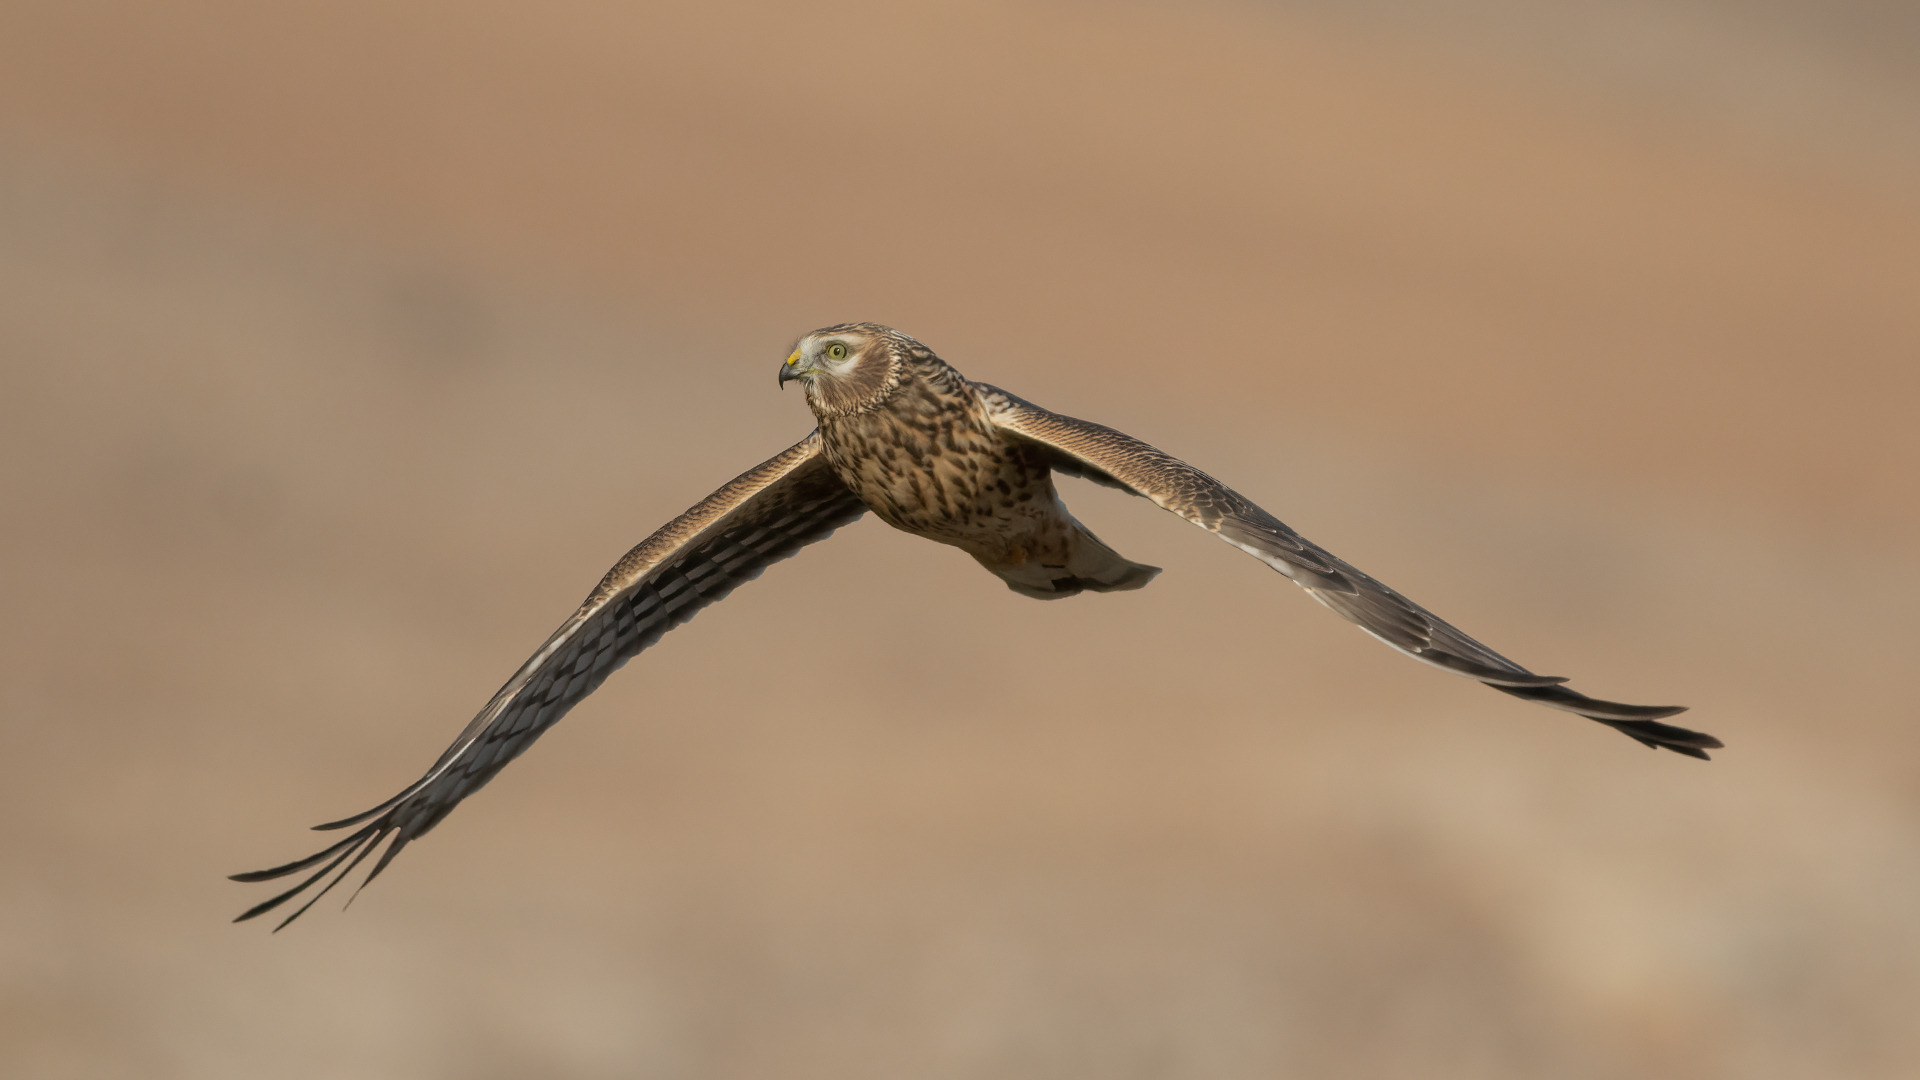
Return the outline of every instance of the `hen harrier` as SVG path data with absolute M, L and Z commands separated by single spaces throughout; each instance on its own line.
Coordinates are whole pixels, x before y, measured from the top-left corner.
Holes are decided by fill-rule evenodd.
M 392 841 L 360 886 L 378 876 L 406 844 L 426 833 L 634 655 L 771 565 L 870 511 L 894 528 L 962 549 L 1018 593 L 1040 599 L 1141 588 L 1160 571 L 1117 555 L 1070 515 L 1050 477 L 1056 471 L 1141 495 L 1258 558 L 1371 635 L 1414 658 L 1521 698 L 1599 721 L 1647 745 L 1702 759 L 1720 740 L 1659 721 L 1685 710 L 1604 702 L 1567 689 L 1562 678 L 1534 675 L 1312 543 L 1208 474 L 1118 431 L 1048 411 L 994 387 L 969 381 L 917 340 L 882 325 L 855 322 L 819 330 L 802 337 L 780 368 L 779 383 L 800 380 L 819 427 L 796 445 L 727 484 L 633 549 L 614 566 L 577 610 L 494 696 L 421 779 L 370 811 L 316 827 L 325 831 L 360 827 L 318 854 L 270 870 L 234 875 L 241 882 L 265 881 L 319 868 L 292 888 L 247 910 L 236 922 L 266 913 L 340 870 L 280 926 L 298 917 L 391 836 Z

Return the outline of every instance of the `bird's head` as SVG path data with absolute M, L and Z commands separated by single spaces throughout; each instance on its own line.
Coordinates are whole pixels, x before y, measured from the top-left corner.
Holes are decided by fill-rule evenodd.
M 909 376 L 909 365 L 916 353 L 932 354 L 910 337 L 888 327 L 873 323 L 848 323 L 820 329 L 801 337 L 783 362 L 779 374 L 780 386 L 796 379 L 803 384 L 810 408 L 822 419 L 867 411 L 885 402 Z

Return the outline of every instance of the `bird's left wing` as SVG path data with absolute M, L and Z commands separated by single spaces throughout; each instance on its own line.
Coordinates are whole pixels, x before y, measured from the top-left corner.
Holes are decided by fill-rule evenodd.
M 1509 694 L 1596 720 L 1649 745 L 1704 759 L 1706 750 L 1723 746 L 1717 738 L 1659 722 L 1685 708 L 1638 706 L 1593 699 L 1562 686 L 1563 678 L 1536 675 L 1485 646 L 1398 593 L 1302 537 L 1266 511 L 1212 477 L 1150 445 L 1111 428 L 1057 414 L 986 384 L 974 384 L 996 427 L 1044 451 L 1054 469 L 1142 495 L 1265 562 L 1308 591 L 1316 599 L 1388 645 L 1428 664 L 1475 679 Z
M 294 887 L 246 911 L 236 921 L 253 918 L 279 906 L 339 869 L 332 879 L 279 925 L 286 926 L 341 880 L 389 836 L 393 839 L 360 887 L 378 875 L 407 843 L 428 831 L 464 798 L 482 786 L 626 661 L 770 565 L 858 518 L 866 509 L 828 467 L 817 433 L 729 483 L 631 550 L 607 574 L 582 605 L 501 688 L 422 778 L 372 810 L 316 828 L 327 830 L 361 826 L 339 842 L 307 858 L 267 870 L 233 875 L 234 880 L 254 883 L 319 868 Z

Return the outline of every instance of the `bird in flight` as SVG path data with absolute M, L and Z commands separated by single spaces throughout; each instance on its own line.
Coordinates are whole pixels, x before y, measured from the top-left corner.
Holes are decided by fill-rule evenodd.
M 352 831 L 314 856 L 232 878 L 253 883 L 311 872 L 291 888 L 243 912 L 240 922 L 271 911 L 332 876 L 279 926 L 289 924 L 391 838 L 360 887 L 376 878 L 408 843 L 425 834 L 633 656 L 770 566 L 869 512 L 899 530 L 962 549 L 1017 593 L 1040 599 L 1142 588 L 1160 572 L 1113 552 L 1070 514 L 1054 488 L 1053 472 L 1079 477 L 1145 497 L 1258 559 L 1373 636 L 1409 656 L 1507 694 L 1595 720 L 1650 746 L 1704 760 L 1720 740 L 1661 721 L 1685 708 L 1629 705 L 1591 698 L 1564 687 L 1565 679 L 1533 674 L 1316 545 L 1213 477 L 1120 431 L 1055 413 L 992 386 L 970 381 L 914 338 L 880 324 L 850 322 L 802 336 L 780 366 L 778 383 L 800 382 L 819 426 L 797 444 L 736 478 L 646 539 L 618 561 L 576 611 L 501 688 L 419 780 L 371 810 L 315 828 Z

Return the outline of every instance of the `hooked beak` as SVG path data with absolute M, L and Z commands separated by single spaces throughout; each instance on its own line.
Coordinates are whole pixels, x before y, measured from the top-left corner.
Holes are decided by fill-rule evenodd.
M 801 351 L 797 349 L 789 355 L 781 365 L 778 382 L 781 389 L 788 382 L 806 374 L 810 374 L 814 369 L 810 367 L 801 368 L 802 360 Z

